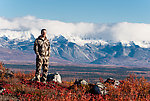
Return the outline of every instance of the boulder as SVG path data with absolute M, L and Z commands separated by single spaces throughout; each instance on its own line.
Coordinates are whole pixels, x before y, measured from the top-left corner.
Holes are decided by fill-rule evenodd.
M 95 94 L 99 94 L 106 95 L 107 93 L 105 85 L 100 82 L 98 82 L 93 86 L 92 91 L 92 93 Z
M 119 80 L 115 80 L 115 81 L 114 85 L 117 86 L 121 85 L 120 84 Z
M 120 85 L 120 84 L 119 80 L 113 79 L 114 78 L 109 78 L 103 83 L 107 83 L 111 84 L 116 88 L 118 88 L 116 87 Z
M 5 92 L 5 88 L 4 88 L 0 86 L 0 93 L 3 93 L 4 90 Z
M 59 73 L 57 72 L 55 73 L 48 73 L 47 78 L 47 82 L 52 81 L 59 82 L 57 83 L 62 83 L 61 77 Z
M 6 69 L 5 77 L 8 78 L 9 77 L 13 77 L 14 76 L 14 72 L 9 70 L 10 69 Z
M 116 80 L 112 78 L 108 78 L 104 83 L 105 83 L 113 84 L 114 86 L 115 81 Z
M 104 82 L 104 84 L 102 82 L 101 84 L 101 82 L 97 82 L 92 88 L 90 92 L 94 94 L 100 94 L 105 95 L 109 92 L 107 90 L 106 92 L 106 87 L 107 86 L 103 85 L 106 84 L 107 83 L 108 83 L 114 86 L 114 88 L 117 88 L 119 86 L 120 82 L 119 81 L 112 78 L 109 78 Z
M 1 65 L 0 72 L 0 79 L 2 76 L 7 78 L 10 77 L 14 77 L 14 72 L 13 72 L 8 69 L 4 67 L 2 66 L 4 65 Z
M 79 79 L 79 81 L 77 78 L 74 84 L 79 85 L 77 86 L 82 85 L 88 85 L 88 82 L 83 79 Z

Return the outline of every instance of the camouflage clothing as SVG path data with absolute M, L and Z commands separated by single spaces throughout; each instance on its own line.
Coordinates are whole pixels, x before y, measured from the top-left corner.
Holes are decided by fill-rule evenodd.
M 42 82 L 45 82 L 47 78 L 48 68 L 50 53 L 50 43 L 48 39 L 46 37 L 44 38 L 41 36 L 40 36 L 35 40 L 34 45 L 34 49 L 36 56 L 36 70 L 35 77 L 37 81 L 40 81 L 41 68 L 42 66 L 43 72 L 42 79 L 41 77 Z

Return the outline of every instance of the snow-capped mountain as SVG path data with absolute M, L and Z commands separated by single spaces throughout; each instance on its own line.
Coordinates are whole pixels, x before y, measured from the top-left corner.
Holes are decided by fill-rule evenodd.
M 50 39 L 51 45 L 51 57 L 64 60 L 73 62 L 74 63 L 85 63 L 94 64 L 113 65 L 117 65 L 136 66 L 150 66 L 150 53 L 149 42 L 140 42 L 137 44 L 138 42 L 132 42 L 134 41 L 128 42 L 113 42 L 109 41 L 97 40 L 84 39 L 72 38 L 68 39 L 61 35 L 60 36 L 56 36 L 52 39 Z M 10 50 L 14 50 L 22 52 L 20 55 L 25 54 L 27 54 L 25 56 L 27 57 L 28 54 L 33 57 L 34 55 L 33 48 L 35 37 L 31 34 L 29 39 L 25 40 L 21 39 L 10 39 L 6 36 L 0 37 L 0 39 L 1 55 L 0 60 L 12 60 L 10 59 L 13 58 L 8 56 L 6 59 L 4 55 L 3 57 L 4 51 L 3 53 L 2 49 L 9 49 L 9 54 L 15 54 Z M 21 58 L 19 57 L 21 56 L 17 55 L 15 56 L 17 57 Z M 26 60 L 30 59 L 28 58 L 26 58 Z M 80 45 L 79 42 L 82 42 Z M 6 54 L 7 54 L 6 50 L 5 53 Z
M 28 61 L 26 60 L 31 60 L 35 61 L 35 55 L 33 51 L 34 40 L 38 37 L 41 29 L 46 27 L 47 31 L 47 36 L 50 40 L 51 44 L 51 57 L 59 59 L 59 62 L 63 60 L 68 62 L 81 63 L 100 64 L 111 65 L 121 65 L 144 66 L 150 66 L 149 60 L 150 48 L 150 24 L 140 23 L 136 23 L 124 22 L 104 24 L 98 23 L 99 24 L 93 23 L 79 22 L 75 23 L 69 22 L 64 22 L 56 20 L 42 19 L 37 18 L 33 16 L 25 16 L 23 17 L 11 18 L 9 19 L 4 17 L 0 17 L 0 61 L 6 60 L 14 60 L 18 61 L 18 59 Z

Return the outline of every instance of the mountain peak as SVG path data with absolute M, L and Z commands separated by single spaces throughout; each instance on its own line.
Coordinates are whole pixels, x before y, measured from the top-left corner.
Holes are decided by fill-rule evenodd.
M 51 41 L 55 41 L 59 43 L 67 43 L 68 41 L 64 36 L 60 35 L 61 36 L 55 36 L 53 40 Z

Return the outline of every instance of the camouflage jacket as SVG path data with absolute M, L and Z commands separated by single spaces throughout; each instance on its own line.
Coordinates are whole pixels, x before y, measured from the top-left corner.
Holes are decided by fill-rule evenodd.
M 50 57 L 50 44 L 49 40 L 45 37 L 45 38 L 46 39 L 42 38 L 41 34 L 35 41 L 34 44 L 34 50 L 36 55 L 39 56 L 46 57 Z

